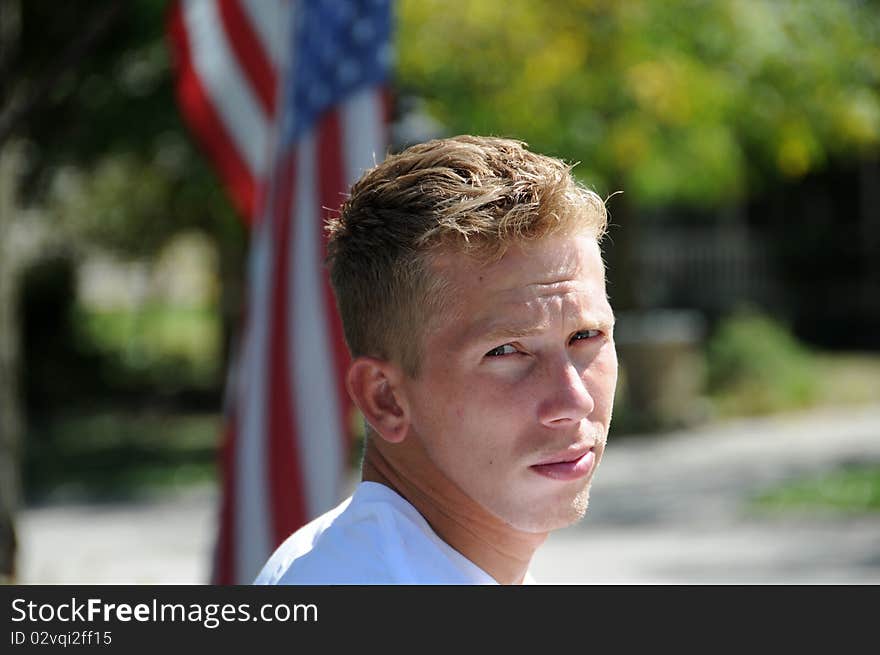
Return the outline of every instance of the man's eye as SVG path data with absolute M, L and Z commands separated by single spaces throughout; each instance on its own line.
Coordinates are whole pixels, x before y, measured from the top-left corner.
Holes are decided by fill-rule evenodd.
M 572 341 L 585 340 L 594 338 L 600 335 L 602 333 L 598 330 L 586 330 L 577 332 L 572 338 Z
M 495 348 L 486 353 L 486 356 L 491 357 L 497 357 L 506 355 L 515 354 L 517 351 L 515 347 L 509 344 L 506 344 Z

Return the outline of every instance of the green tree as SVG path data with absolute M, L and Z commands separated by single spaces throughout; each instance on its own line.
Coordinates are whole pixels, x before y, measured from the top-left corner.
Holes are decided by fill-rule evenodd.
M 549 3 L 520 0 L 486 0 L 448 3 L 437 0 L 401 0 L 398 13 L 398 85 L 426 100 L 431 113 L 453 132 L 473 131 L 518 136 L 537 148 L 581 163 L 575 171 L 601 194 L 623 189 L 628 203 L 643 207 L 674 203 L 706 207 L 737 199 L 781 178 L 801 176 L 824 165 L 828 158 L 875 150 L 880 142 L 880 4 L 854 1 L 739 0 L 655 2 L 648 0 L 565 0 Z
M 820 169 L 875 157 L 880 143 L 880 3 L 857 0 L 556 0 L 547 3 L 530 0 L 400 0 L 397 6 L 397 84 L 401 93 L 421 98 L 431 116 L 451 133 L 473 132 L 522 138 L 538 151 L 554 154 L 576 164 L 574 174 L 604 197 L 618 193 L 608 203 L 611 227 L 606 257 L 609 267 L 609 289 L 616 311 L 643 311 L 644 294 L 637 288 L 641 219 L 659 208 L 736 223 L 744 200 Z M 640 360 L 639 348 L 620 348 L 622 366 L 629 369 L 629 398 L 638 404 L 630 416 L 647 415 L 655 424 L 662 421 L 648 397 L 666 387 L 666 376 Z

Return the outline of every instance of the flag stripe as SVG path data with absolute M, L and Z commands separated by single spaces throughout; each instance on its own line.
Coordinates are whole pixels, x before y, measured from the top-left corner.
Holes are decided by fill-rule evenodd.
M 236 525 L 236 513 L 234 503 L 235 496 L 232 492 L 235 487 L 236 474 L 235 465 L 235 453 L 237 442 L 237 422 L 234 415 L 227 415 L 223 433 L 223 440 L 220 452 L 219 470 L 227 472 L 222 479 L 222 494 L 219 520 L 220 532 L 217 543 L 212 579 L 219 584 L 233 584 L 235 580 L 234 571 L 234 564 Z
M 255 564 L 273 547 L 273 538 L 270 532 L 269 510 L 271 501 L 267 481 L 266 451 L 268 384 L 266 370 L 270 355 L 268 345 L 270 318 L 269 303 L 273 261 L 272 221 L 264 217 L 254 227 L 251 243 L 248 271 L 247 312 L 244 316 L 242 358 L 233 398 L 239 406 L 238 438 L 234 462 L 236 479 L 235 488 L 235 583 L 242 583 L 253 577 Z M 266 212 L 271 211 L 271 193 L 267 193 L 269 201 Z M 226 470 L 223 475 L 229 475 L 232 470 Z
M 266 115 L 245 79 L 235 55 L 226 39 L 218 6 L 211 0 L 190 0 L 182 5 L 183 19 L 190 42 L 193 68 L 204 87 L 211 104 L 220 116 L 235 146 L 253 177 L 259 179 L 267 173 L 266 149 L 269 129 L 272 116 Z
M 321 248 L 321 217 L 319 188 L 323 176 L 315 166 L 316 157 L 323 147 L 310 131 L 302 137 L 297 147 L 299 161 L 297 181 L 296 202 L 292 217 L 296 225 L 296 238 L 294 251 L 295 273 L 291 282 L 293 293 L 290 304 L 290 313 L 292 325 L 291 342 L 296 355 L 290 367 L 294 375 L 298 422 L 297 428 L 303 461 L 310 462 L 302 471 L 309 514 L 314 516 L 335 505 L 339 501 L 345 452 L 344 425 L 340 423 L 336 381 L 340 377 L 333 365 L 332 337 L 327 322 L 332 315 L 322 292 L 325 278 Z
M 278 195 L 273 211 L 273 230 L 275 245 L 275 262 L 272 285 L 272 317 L 269 343 L 271 356 L 268 362 L 270 383 L 269 406 L 269 440 L 268 464 L 272 503 L 272 520 L 274 543 L 279 543 L 298 527 L 305 523 L 307 512 L 304 499 L 298 491 L 302 488 L 299 454 L 296 447 L 296 424 L 295 407 L 292 401 L 289 361 L 300 354 L 290 349 L 288 322 L 288 296 L 292 263 L 290 259 L 291 232 L 295 227 L 289 217 L 293 200 L 293 182 L 297 172 L 293 153 L 289 153 L 280 159 L 278 167 Z
M 321 255 L 321 261 L 325 260 L 327 253 L 327 238 L 323 220 L 328 214 L 336 216 L 344 200 L 344 192 L 348 187 L 345 178 L 343 159 L 347 144 L 343 143 L 339 112 L 333 111 L 327 113 L 319 123 L 319 134 L 317 154 L 317 166 L 319 177 L 319 191 L 320 209 L 318 216 L 321 223 L 321 229 L 312 245 Z M 327 310 L 331 355 L 327 361 L 332 363 L 337 373 L 335 391 L 338 401 L 338 422 L 344 428 L 339 431 L 340 438 L 344 440 L 342 451 L 346 460 L 350 451 L 349 432 L 351 405 L 346 389 L 345 375 L 350 359 L 340 319 L 335 307 L 335 299 L 328 275 L 322 275 L 320 284 Z
M 275 115 L 276 107 L 277 80 L 276 71 L 262 47 L 248 16 L 243 10 L 238 0 L 220 0 L 219 9 L 224 28 L 237 58 L 240 62 L 247 79 L 260 102 L 264 113 L 270 117 Z
M 366 170 L 384 159 L 386 143 L 384 128 L 385 94 L 370 88 L 360 92 L 344 103 L 341 109 L 343 135 L 341 140 L 345 145 L 345 177 L 342 188 L 348 189 Z
M 378 131 L 381 136 L 383 144 L 386 147 L 392 143 L 391 132 L 391 126 L 394 120 L 395 114 L 395 101 L 396 97 L 391 87 L 383 87 L 378 92 L 380 96 L 383 110 L 382 115 L 382 121 L 378 129 Z
M 216 110 L 202 83 L 202 79 L 193 65 L 192 49 L 181 5 L 175 2 L 169 10 L 168 29 L 174 50 L 177 73 L 177 97 L 184 119 L 216 167 L 237 209 L 244 218 L 249 221 L 254 210 L 255 181 L 248 166 L 226 128 L 223 120 Z
M 213 582 L 249 584 L 275 547 L 298 527 L 338 503 L 349 484 L 350 401 L 345 391 L 344 374 L 349 357 L 324 263 L 326 239 L 322 224 L 328 213 L 337 210 L 350 183 L 384 156 L 390 9 L 383 0 L 173 0 L 169 13 L 168 33 L 177 64 L 177 93 L 184 117 L 215 166 L 252 232 L 241 346 L 230 368 L 221 455 L 223 491 Z
M 254 29 L 260 45 L 265 55 L 280 78 L 287 67 L 290 52 L 288 38 L 288 21 L 292 4 L 290 0 L 240 0 L 241 9 L 247 14 L 250 24 Z

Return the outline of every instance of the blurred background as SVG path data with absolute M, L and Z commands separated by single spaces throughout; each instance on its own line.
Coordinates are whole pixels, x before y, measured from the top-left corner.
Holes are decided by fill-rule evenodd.
M 604 247 L 621 371 L 611 439 L 586 522 L 553 536 L 535 564 L 537 579 L 548 582 L 880 582 L 880 3 L 854 0 L 673 2 L 580 0 L 553 2 L 400 0 L 394 3 L 391 151 L 428 138 L 465 133 L 508 135 L 575 164 L 576 177 L 607 199 L 612 227 Z M 123 2 L 0 0 L 0 456 L 3 576 L 14 582 L 208 582 L 220 508 L 218 461 L 226 377 L 242 314 L 250 233 L 180 117 L 166 23 L 170 4 L 161 0 Z

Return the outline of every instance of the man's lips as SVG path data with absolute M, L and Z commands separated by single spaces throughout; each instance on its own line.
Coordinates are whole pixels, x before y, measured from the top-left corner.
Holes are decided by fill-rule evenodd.
M 530 467 L 534 471 L 539 474 L 552 479 L 564 481 L 576 480 L 589 474 L 595 466 L 595 455 L 594 446 L 585 450 L 581 449 L 576 451 L 571 451 L 552 456 L 539 463 Z

